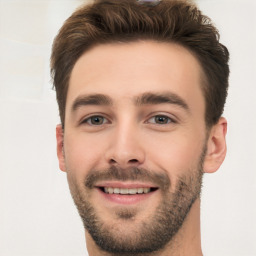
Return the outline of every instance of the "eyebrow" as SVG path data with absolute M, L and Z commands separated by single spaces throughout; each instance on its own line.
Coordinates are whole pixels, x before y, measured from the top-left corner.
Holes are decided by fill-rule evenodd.
M 155 105 L 162 104 L 166 103 L 176 105 L 180 107 L 189 112 L 189 108 L 187 103 L 178 95 L 174 93 L 170 92 L 155 93 L 153 92 L 146 92 L 141 95 L 134 98 L 134 103 L 136 106 L 151 105 Z M 112 106 L 113 105 L 113 101 L 109 96 L 102 94 L 90 94 L 88 95 L 82 95 L 77 98 L 76 99 L 72 105 L 72 112 L 76 111 L 79 107 L 90 105 L 108 106 Z
M 176 105 L 182 108 L 187 111 L 189 111 L 189 109 L 188 105 L 180 96 L 176 94 L 171 92 L 155 93 L 147 92 L 149 93 L 144 93 L 140 96 L 135 98 L 135 105 L 139 106 L 144 105 L 153 105 L 162 104 L 166 103 Z
M 84 95 L 77 97 L 72 106 L 72 110 L 73 112 L 77 110 L 80 107 L 88 105 L 98 105 L 109 106 L 113 105 L 113 102 L 111 98 L 110 97 L 103 94 L 93 94 L 89 95 Z

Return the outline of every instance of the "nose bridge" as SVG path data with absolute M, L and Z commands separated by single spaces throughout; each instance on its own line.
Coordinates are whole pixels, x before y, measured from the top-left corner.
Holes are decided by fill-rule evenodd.
M 132 165 L 138 165 L 143 162 L 145 157 L 145 153 L 140 140 L 139 131 L 139 125 L 131 118 L 125 117 L 116 124 L 114 131 L 112 135 L 112 140 L 109 149 L 107 153 L 108 162 L 112 164 L 118 165 L 124 168 L 128 167 Z

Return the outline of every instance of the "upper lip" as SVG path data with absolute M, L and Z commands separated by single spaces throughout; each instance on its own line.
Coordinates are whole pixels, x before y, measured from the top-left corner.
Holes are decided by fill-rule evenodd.
M 105 182 L 100 182 L 95 185 L 95 187 L 103 187 L 120 188 L 126 188 L 130 189 L 135 188 L 158 188 L 154 184 L 141 182 L 129 182 L 111 181 L 103 181 Z

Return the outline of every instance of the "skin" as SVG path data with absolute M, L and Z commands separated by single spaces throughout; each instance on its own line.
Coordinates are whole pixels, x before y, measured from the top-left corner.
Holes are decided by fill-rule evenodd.
M 65 128 L 64 132 L 59 124 L 56 129 L 57 149 L 60 169 L 66 173 L 72 193 L 72 184 L 82 188 L 85 177 L 92 170 L 102 170 L 115 166 L 125 169 L 132 167 L 146 168 L 155 172 L 167 174 L 171 182 L 173 192 L 180 176 L 188 175 L 192 171 L 196 171 L 202 150 L 206 145 L 206 153 L 203 165 L 203 171 L 207 173 L 215 172 L 224 160 L 226 152 L 226 144 L 225 139 L 227 123 L 223 117 L 207 132 L 205 121 L 205 101 L 200 87 L 203 74 L 199 62 L 189 51 L 182 47 L 171 43 L 160 43 L 152 41 L 139 41 L 141 42 L 99 45 L 89 50 L 80 57 L 72 70 L 67 97 L 66 107 Z M 160 189 L 147 198 L 136 203 L 128 204 L 124 202 L 118 203 L 106 200 L 95 187 L 89 192 L 88 199 L 104 222 L 116 226 L 122 235 L 131 233 L 141 221 L 150 218 L 159 204 L 163 196 Z M 160 256 L 181 255 L 197 256 L 202 255 L 200 239 L 200 199 L 198 198 L 193 205 L 182 226 L 174 238 L 162 251 L 156 254 Z M 144 93 L 165 94 L 171 93 L 176 95 L 186 104 L 187 108 L 178 104 L 163 103 L 157 104 L 135 104 L 135 100 Z M 113 101 L 111 105 L 78 105 L 74 111 L 73 107 L 78 98 L 99 93 L 109 97 Z M 136 216 L 133 223 L 122 220 L 115 221 L 116 212 L 121 209 L 135 209 Z M 90 256 L 105 255 L 96 245 L 89 233 L 85 229 L 87 248 Z M 94 115 L 105 117 L 103 124 L 93 125 L 88 118 Z M 155 115 L 166 116 L 167 123 L 162 124 L 156 123 Z

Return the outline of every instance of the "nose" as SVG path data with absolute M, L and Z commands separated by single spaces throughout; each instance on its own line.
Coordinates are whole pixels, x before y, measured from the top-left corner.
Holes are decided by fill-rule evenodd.
M 106 159 L 109 165 L 114 165 L 124 169 L 131 167 L 137 167 L 145 162 L 145 152 L 142 141 L 140 135 L 136 129 L 132 128 L 128 125 L 123 125 L 115 130 L 112 135 L 110 139 L 109 147 L 106 153 L 105 152 Z

